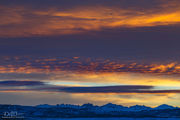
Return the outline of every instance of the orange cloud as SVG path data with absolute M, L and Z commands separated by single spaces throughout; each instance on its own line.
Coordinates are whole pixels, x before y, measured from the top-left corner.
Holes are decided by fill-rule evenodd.
M 0 73 L 9 73 L 7 72 L 14 73 L 31 73 L 35 72 L 42 73 L 42 72 L 49 73 L 56 73 L 64 71 L 79 73 L 129 73 L 147 73 L 157 75 L 176 75 L 180 74 L 180 64 L 177 62 L 173 62 L 166 64 L 140 64 L 135 62 L 129 63 L 125 63 L 114 60 L 99 59 L 93 60 L 89 58 L 82 59 L 78 57 L 68 58 L 46 58 L 36 59 L 26 58 L 14 57 L 12 61 L 11 62 L 7 62 L 6 65 L 0 65 Z M 2 58 L 2 60 L 7 61 L 11 58 Z M 27 62 L 27 59 L 31 60 Z M 22 60 L 22 63 L 18 62 Z
M 110 84 L 122 84 L 139 85 L 172 86 L 180 86 L 179 76 L 180 72 L 180 66 L 178 62 L 174 62 L 167 64 L 150 64 L 128 63 L 122 63 L 117 61 L 109 60 L 100 60 L 82 59 L 78 57 L 70 58 L 54 58 L 48 59 L 44 58 L 31 60 L 29 57 L 27 62 L 27 58 L 17 58 L 17 57 L 13 60 L 9 58 L 3 58 L 8 62 L 4 65 L 0 65 L 0 73 L 3 74 L 11 74 L 9 73 L 16 74 L 46 74 L 48 78 L 42 78 L 45 80 L 71 82 L 89 83 Z M 8 59 L 12 60 L 9 63 Z
M 74 34 L 81 33 L 93 30 L 101 30 L 105 28 L 109 28 L 126 27 L 130 28 L 139 27 L 149 27 L 162 25 L 166 25 L 179 24 L 180 22 L 180 10 L 177 5 L 175 7 L 173 3 L 167 3 L 169 4 L 173 4 L 168 7 L 165 8 L 166 4 L 161 5 L 158 9 L 145 9 L 141 10 L 120 8 L 113 6 L 85 6 L 75 7 L 67 10 L 60 10 L 56 8 L 48 8 L 45 10 L 38 10 L 23 6 L 13 7 L 4 6 L 0 6 L 1 12 L 0 21 L 0 25 L 4 28 L 0 30 L 0 37 L 10 37 L 33 36 L 42 36 L 55 35 Z

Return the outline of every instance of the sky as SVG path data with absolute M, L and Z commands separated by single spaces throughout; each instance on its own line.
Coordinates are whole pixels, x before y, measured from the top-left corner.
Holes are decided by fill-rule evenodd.
M 26 105 L 49 104 L 77 104 L 92 103 L 98 105 L 109 103 L 119 104 L 129 106 L 139 104 L 153 107 L 162 104 L 167 104 L 175 106 L 180 106 L 180 61 L 180 46 L 180 13 L 179 0 L 84 0 L 42 0 L 31 0 L 27 1 L 23 0 L 1 0 L 0 3 L 0 99 L 0 104 L 17 104 Z

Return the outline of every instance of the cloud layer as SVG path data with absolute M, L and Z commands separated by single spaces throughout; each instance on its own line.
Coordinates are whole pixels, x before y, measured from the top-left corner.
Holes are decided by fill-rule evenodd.
M 0 86 L 4 86 L 3 87 L 7 86 L 11 87 L 16 86 L 35 86 L 46 85 L 42 82 L 38 81 L 15 81 L 17 80 L 13 81 L 11 80 L 9 81 L 5 80 L 7 81 L 0 81 Z
M 55 5 L 51 6 L 51 5 L 48 6 L 49 1 L 48 0 L 44 3 L 44 7 L 46 6 L 46 8 L 37 8 L 34 4 L 17 3 L 13 5 L 11 5 L 5 2 L 0 5 L 1 14 L 0 19 L 0 25 L 2 29 L 0 29 L 0 37 L 16 37 L 39 36 L 50 36 L 55 35 L 74 34 L 78 34 L 91 31 L 101 31 L 105 29 L 112 29 L 121 27 L 126 28 L 143 27 L 164 26 L 175 25 L 179 25 L 180 21 L 180 8 L 176 5 L 179 3 L 177 0 L 173 0 L 172 2 L 157 0 L 157 2 L 153 1 L 153 2 L 148 1 L 147 3 L 152 3 L 148 5 L 144 2 L 141 3 L 137 1 L 133 2 L 134 6 L 130 4 L 128 8 L 123 6 L 128 6 L 127 2 L 122 1 L 124 0 L 107 2 L 105 0 L 101 0 L 101 2 L 96 1 L 88 1 L 81 4 L 79 2 L 76 4 L 69 4 L 69 5 L 65 2 L 60 2 L 59 4 L 60 6 Z M 35 3 L 39 3 L 41 1 L 36 1 Z M 64 3 L 66 7 L 62 7 Z M 110 6 L 106 4 L 111 3 Z M 130 3 L 133 1 L 129 1 Z M 148 7 L 146 8 L 142 6 Z
M 29 91 L 34 91 L 41 92 L 39 91 L 50 92 L 57 92 L 74 93 L 150 93 L 148 94 L 157 93 L 155 94 L 164 93 L 180 93 L 180 89 L 173 89 L 169 90 L 157 89 L 153 88 L 156 86 L 138 85 L 128 85 L 110 86 L 89 86 L 91 87 L 83 86 L 78 86 L 80 87 L 72 86 L 66 86 L 58 85 L 60 86 L 48 84 L 48 82 L 32 81 L 9 81 L 5 80 L 7 81 L 0 81 L 0 91 L 5 92 L 13 92 L 20 91 L 24 92 Z M 25 88 L 21 88 L 22 86 L 27 87 Z
M 164 103 L 178 105 L 180 97 L 179 90 L 180 82 L 179 78 L 180 72 L 179 54 L 180 48 L 179 49 L 180 13 L 179 0 L 67 0 L 32 0 L 28 1 L 22 0 L 0 0 L 0 98 L 0 103 L 11 104 L 15 103 L 20 104 L 41 104 L 45 103 L 53 104 L 62 103 L 81 104 L 87 102 L 98 104 L 110 102 L 127 105 L 138 104 L 155 105 Z
M 78 57 L 66 58 L 61 57 L 57 58 L 47 58 L 33 59 L 26 57 L 5 57 L 1 59 L 3 60 L 0 64 L 0 73 L 56 73 L 65 71 L 81 73 L 107 73 L 116 72 L 123 73 L 127 72 L 136 73 L 141 73 L 158 74 L 167 75 L 180 74 L 180 64 L 177 62 L 173 62 L 165 64 L 152 64 L 154 63 L 149 64 L 145 64 L 133 62 L 124 62 L 124 63 L 115 59 L 116 60 L 105 59 L 101 59 L 81 58 Z

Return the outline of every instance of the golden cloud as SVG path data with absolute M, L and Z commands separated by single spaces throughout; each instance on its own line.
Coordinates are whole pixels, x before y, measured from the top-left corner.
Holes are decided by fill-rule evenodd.
M 22 6 L 14 7 L 0 6 L 1 12 L 0 21 L 0 25 L 4 28 L 0 30 L 0 37 L 14 37 L 31 36 L 38 35 L 42 36 L 53 35 L 77 34 L 93 30 L 97 31 L 102 30 L 105 28 L 112 28 L 126 27 L 130 28 L 139 27 L 150 27 L 164 25 L 171 25 L 180 23 L 180 10 L 178 6 L 173 6 L 175 3 L 171 3 L 170 7 L 166 7 L 165 8 L 166 4 L 162 5 L 158 9 L 147 9 L 139 10 L 120 8 L 114 6 L 110 7 L 106 6 L 85 6 L 75 7 L 68 10 L 60 10 L 56 8 L 48 8 L 45 10 L 38 10 L 27 7 Z
M 6 65 L 0 65 L 0 73 L 3 74 L 46 74 L 48 78 L 47 79 L 43 78 L 45 80 L 58 81 L 71 82 L 88 83 L 111 84 L 122 84 L 139 85 L 172 86 L 180 86 L 179 76 L 180 72 L 180 66 L 177 62 L 173 62 L 168 64 L 150 64 L 128 63 L 124 63 L 116 61 L 110 60 L 100 60 L 82 59 L 78 57 L 70 58 L 63 58 L 37 59 L 31 60 L 28 57 L 28 63 L 25 58 L 19 58 L 15 57 L 13 61 L 11 58 L 11 62 L 8 62 L 9 58 L 5 58 L 7 62 Z M 21 61 L 20 63 L 17 61 Z

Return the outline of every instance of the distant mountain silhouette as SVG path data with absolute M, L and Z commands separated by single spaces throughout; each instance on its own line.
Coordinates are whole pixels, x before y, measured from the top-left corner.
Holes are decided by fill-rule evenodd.
M 163 104 L 153 109 L 160 109 L 158 110 L 167 109 L 175 109 L 179 107 L 175 107 L 165 104 Z
M 43 104 L 35 106 L 31 106 L 11 105 L 0 105 L 0 114 L 2 117 L 3 113 L 3 112 L 12 111 L 16 111 L 24 114 L 26 118 L 27 117 L 31 117 L 36 118 L 40 117 L 47 118 L 69 118 L 88 117 L 180 117 L 180 108 L 164 104 L 161 105 L 154 108 L 149 107 L 142 105 L 136 105 L 128 107 L 126 106 L 118 105 L 110 103 L 100 106 L 94 105 L 90 103 L 86 103 L 88 104 L 79 105 L 65 104 L 61 104 L 53 105 Z
M 57 107 L 76 108 L 91 108 L 91 109 L 95 108 L 99 108 L 108 110 L 113 109 L 113 110 L 117 109 L 115 110 L 128 111 L 135 111 L 150 110 L 157 110 L 172 109 L 178 109 L 178 107 L 170 106 L 172 105 L 163 104 L 158 106 L 154 108 L 148 107 L 144 105 L 136 105 L 128 107 L 120 105 L 112 104 L 113 103 L 108 103 L 104 105 L 100 106 L 96 106 L 90 103 L 86 103 L 88 104 L 84 104 L 80 106 L 81 105 L 66 104 L 62 104 L 58 105 L 60 104 L 55 105 L 41 104 L 36 106 L 36 107 L 41 108 L 46 108 Z

